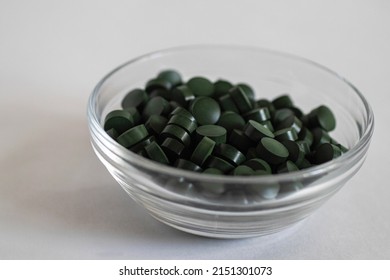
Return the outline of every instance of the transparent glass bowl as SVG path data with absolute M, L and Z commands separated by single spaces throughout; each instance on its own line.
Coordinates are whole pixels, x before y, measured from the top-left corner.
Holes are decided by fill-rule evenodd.
M 373 112 L 363 95 L 351 84 L 337 74 L 311 61 L 291 55 L 263 49 L 247 47 L 215 46 L 190 46 L 170 49 L 148 54 L 130 61 L 112 71 L 99 82 L 90 97 L 88 107 L 88 120 L 92 146 L 98 157 L 127 193 L 147 210 L 156 219 L 177 229 L 199 235 L 218 238 L 239 238 L 271 234 L 289 227 L 306 218 L 335 193 L 358 171 L 365 159 L 373 131 L 374 121 Z M 332 132 L 331 136 L 350 150 L 338 158 L 322 165 L 291 173 L 265 176 L 241 177 L 210 175 L 186 171 L 159 164 L 137 155 L 119 145 L 106 134 L 102 127 L 105 116 L 112 110 L 120 108 L 121 101 L 126 93 L 131 89 L 144 86 L 147 80 L 157 75 L 160 70 L 174 69 L 180 72 L 186 81 L 190 77 L 201 75 L 213 80 L 221 78 L 234 83 L 244 82 L 249 84 L 254 88 L 257 98 L 266 98 L 271 99 L 283 93 L 288 93 L 292 96 L 294 103 L 306 113 L 317 106 L 324 104 L 332 108 L 337 120 L 336 130 Z M 218 192 L 213 189 L 224 190 L 223 194 Z M 266 199 L 273 196 L 278 191 L 276 198 Z

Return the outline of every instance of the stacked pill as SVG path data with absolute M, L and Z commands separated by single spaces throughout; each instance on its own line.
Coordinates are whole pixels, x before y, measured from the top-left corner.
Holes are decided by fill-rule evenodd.
M 327 162 L 346 152 L 347 148 L 340 144 L 330 136 L 329 132 L 335 129 L 336 121 L 332 111 L 325 105 L 318 106 L 306 114 L 296 106 L 288 94 L 283 94 L 272 100 L 262 99 L 256 100 L 254 91 L 249 84 L 241 83 L 236 85 L 221 79 L 214 82 L 202 76 L 193 77 L 185 82 L 177 71 L 165 70 L 147 82 L 144 88 L 131 89 L 121 102 L 122 108 L 111 112 L 105 117 L 104 130 L 119 144 L 133 152 L 159 163 L 183 169 L 210 174 L 242 176 L 261 175 L 292 172 Z

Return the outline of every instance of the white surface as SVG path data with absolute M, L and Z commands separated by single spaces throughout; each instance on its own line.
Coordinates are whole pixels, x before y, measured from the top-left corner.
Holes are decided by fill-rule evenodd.
M 0 122 L 1 126 L 0 151 L 0 259 L 274 259 L 390 259 L 390 188 L 387 175 L 390 169 L 389 120 L 390 26 L 390 1 L 376 1 L 155 1 L 0 1 Z M 144 53 L 169 47 L 196 43 L 230 43 L 271 48 L 303 56 L 318 62 L 345 76 L 363 92 L 374 109 L 376 120 L 376 128 L 367 160 L 356 176 L 333 198 L 315 214 L 298 228 L 272 236 L 241 240 L 217 240 L 198 237 L 176 231 L 154 220 L 139 206 L 132 201 L 111 177 L 93 153 L 90 145 L 86 122 L 86 104 L 89 93 L 102 76 L 121 63 Z

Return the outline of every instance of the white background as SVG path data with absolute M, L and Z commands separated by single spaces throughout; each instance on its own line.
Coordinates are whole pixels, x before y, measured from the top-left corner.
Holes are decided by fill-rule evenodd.
M 368 1 L 257 1 L 253 0 L 223 1 L 150 1 L 26 1 L 0 1 L 0 259 L 390 259 L 390 185 L 387 180 L 390 169 L 389 115 L 390 97 L 390 2 L 385 0 Z M 174 230 L 156 221 L 126 195 L 93 153 L 90 145 L 86 121 L 86 105 L 90 92 L 102 76 L 118 65 L 141 54 L 169 47 L 201 43 L 235 44 L 265 47 L 300 55 L 320 63 L 343 75 L 360 89 L 373 107 L 376 123 L 374 135 L 367 159 L 361 170 L 341 191 L 299 227 L 268 237 L 237 240 L 216 240 L 194 236 Z

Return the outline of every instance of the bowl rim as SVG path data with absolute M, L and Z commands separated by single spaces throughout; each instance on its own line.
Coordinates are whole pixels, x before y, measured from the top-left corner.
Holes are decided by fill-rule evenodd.
M 255 183 L 273 183 L 281 181 L 301 180 L 329 173 L 337 169 L 358 155 L 370 142 L 374 128 L 374 115 L 370 105 L 362 93 L 350 82 L 347 79 L 336 72 L 316 62 L 301 56 L 281 51 L 254 46 L 215 44 L 197 44 L 172 47 L 150 52 L 134 58 L 118 66 L 109 72 L 97 83 L 89 97 L 87 107 L 87 116 L 90 127 L 94 129 L 98 136 L 115 148 L 119 152 L 111 151 L 127 162 L 138 167 L 165 175 L 182 177 L 192 180 L 226 183 L 227 178 L 231 184 L 232 183 L 250 184 Z M 364 105 L 366 124 L 357 143 L 344 154 L 335 159 L 325 163 L 305 169 L 288 173 L 264 175 L 260 176 L 234 176 L 207 174 L 184 170 L 152 161 L 130 151 L 120 145 L 115 141 L 105 132 L 98 119 L 98 116 L 95 110 L 95 106 L 100 89 L 105 82 L 123 68 L 129 65 L 152 59 L 164 55 L 168 55 L 178 51 L 187 51 L 196 49 L 224 49 L 232 51 L 249 51 L 266 53 L 294 60 L 320 69 L 335 77 L 350 87 Z

